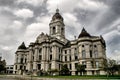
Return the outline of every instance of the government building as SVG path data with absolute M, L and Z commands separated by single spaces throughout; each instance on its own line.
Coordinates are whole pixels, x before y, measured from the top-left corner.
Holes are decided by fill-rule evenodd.
M 60 71 L 63 64 L 64 66 L 66 63 L 70 71 L 71 75 L 77 75 L 77 71 L 76 66 L 80 64 L 83 65 L 85 65 L 86 69 L 85 67 L 86 72 L 85 75 L 103 75 L 105 74 L 104 67 L 105 67 L 104 64 L 106 61 L 106 46 L 105 41 L 102 36 L 93 36 L 88 33 L 85 29 L 85 28 L 82 29 L 78 37 L 74 40 L 69 41 L 71 40 L 66 39 L 65 34 L 65 26 L 63 17 L 60 15 L 59 10 L 60 9 L 56 9 L 56 13 L 53 16 L 49 24 L 49 35 L 47 34 L 42 33 L 37 37 L 35 42 L 34 43 L 30 43 L 28 47 L 25 46 L 24 42 L 20 45 L 15 53 L 14 73 L 15 74 L 26 74 L 30 72 L 35 75 L 38 75 L 40 71 L 47 72 L 51 70 L 56 70 Z

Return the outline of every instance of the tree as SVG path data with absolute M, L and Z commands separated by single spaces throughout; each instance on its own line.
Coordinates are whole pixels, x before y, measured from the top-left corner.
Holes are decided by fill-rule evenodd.
M 70 73 L 69 68 L 68 70 L 67 64 L 66 64 L 62 66 L 61 71 L 60 70 L 61 75 L 69 75 Z
M 118 67 L 116 61 L 112 59 L 108 59 L 106 64 L 105 65 L 104 69 L 107 73 L 109 75 L 114 75 L 115 72 L 118 71 L 119 68 Z
M 81 73 L 87 72 L 85 70 L 86 66 L 84 65 L 79 65 L 81 64 L 77 65 L 76 70 L 77 68 L 78 73 L 79 71 L 81 76 L 83 74 Z
M 5 71 L 5 69 L 4 65 L 0 65 L 0 73 L 3 71 Z

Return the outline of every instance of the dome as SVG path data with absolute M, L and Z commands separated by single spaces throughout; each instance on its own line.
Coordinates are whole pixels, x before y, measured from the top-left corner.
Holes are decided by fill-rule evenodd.
M 83 28 L 78 38 L 85 37 L 91 37 L 91 35 Z
M 24 42 L 17 48 L 20 49 L 27 49 L 24 43 Z
M 54 20 L 59 19 L 63 21 L 63 17 L 60 15 L 59 10 L 60 9 L 56 9 L 56 13 L 53 15 L 52 20 Z

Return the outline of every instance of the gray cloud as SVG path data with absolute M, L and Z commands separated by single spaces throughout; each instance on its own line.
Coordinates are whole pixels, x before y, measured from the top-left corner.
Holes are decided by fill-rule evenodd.
M 0 53 L 3 53 L 3 57 L 7 60 L 7 64 L 13 64 L 14 62 L 14 53 L 19 45 L 20 45 L 24 40 L 26 44 L 27 42 L 27 46 L 32 40 L 33 42 L 39 33 L 44 32 L 49 33 L 48 27 L 49 29 L 49 23 L 53 14 L 55 13 L 55 9 L 58 3 L 61 15 L 64 17 L 64 21 L 66 26 L 66 37 L 69 39 L 74 39 L 75 34 L 77 37 L 81 31 L 82 27 L 85 27 L 88 32 L 92 34 L 90 35 L 103 35 L 104 39 L 105 38 L 107 46 L 107 53 L 109 57 L 117 50 L 116 56 L 117 54 L 118 56 L 118 52 L 120 52 L 120 39 L 120 33 L 117 27 L 119 26 L 120 20 L 120 0 L 73 0 L 68 0 L 57 2 L 59 1 L 47 0 L 43 0 L 43 2 L 39 4 L 41 5 L 35 4 L 37 3 L 32 4 L 29 2 L 22 2 L 18 3 L 19 0 L 0 0 L 0 29 L 0 38 L 1 36 L 0 45 Z M 16 10 L 20 10 L 22 9 L 29 9 L 34 12 L 34 16 L 26 19 L 20 18 L 15 15 L 14 14 Z M 31 32 L 31 29 L 35 31 Z M 39 1 L 41 0 L 37 0 L 35 1 Z

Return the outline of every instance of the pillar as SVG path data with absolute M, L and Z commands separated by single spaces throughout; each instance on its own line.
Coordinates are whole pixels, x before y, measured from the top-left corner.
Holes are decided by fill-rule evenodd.
M 28 60 L 28 64 L 27 65 L 28 71 L 32 71 L 32 59 L 33 61 L 32 57 L 33 59 L 33 54 L 32 47 L 30 46 L 29 51 L 29 53 L 28 57 L 29 55 Z
M 75 75 L 75 63 L 73 62 L 71 62 L 72 68 L 72 75 Z
M 57 60 L 56 55 L 57 49 L 56 51 L 56 46 L 53 46 L 52 51 L 52 59 L 53 57 L 52 62 L 51 69 L 56 69 L 56 58 Z
M 48 61 L 49 59 L 49 47 L 47 45 L 46 50 L 46 63 L 45 68 L 46 66 L 45 71 L 48 71 L 49 65 Z
M 44 72 L 45 70 L 45 55 L 46 57 L 45 52 L 45 46 L 43 46 L 42 51 L 42 55 L 41 68 Z
M 33 70 L 37 70 L 37 66 L 38 56 L 39 50 L 38 46 L 35 46 L 35 51 L 34 56 L 33 69 Z

